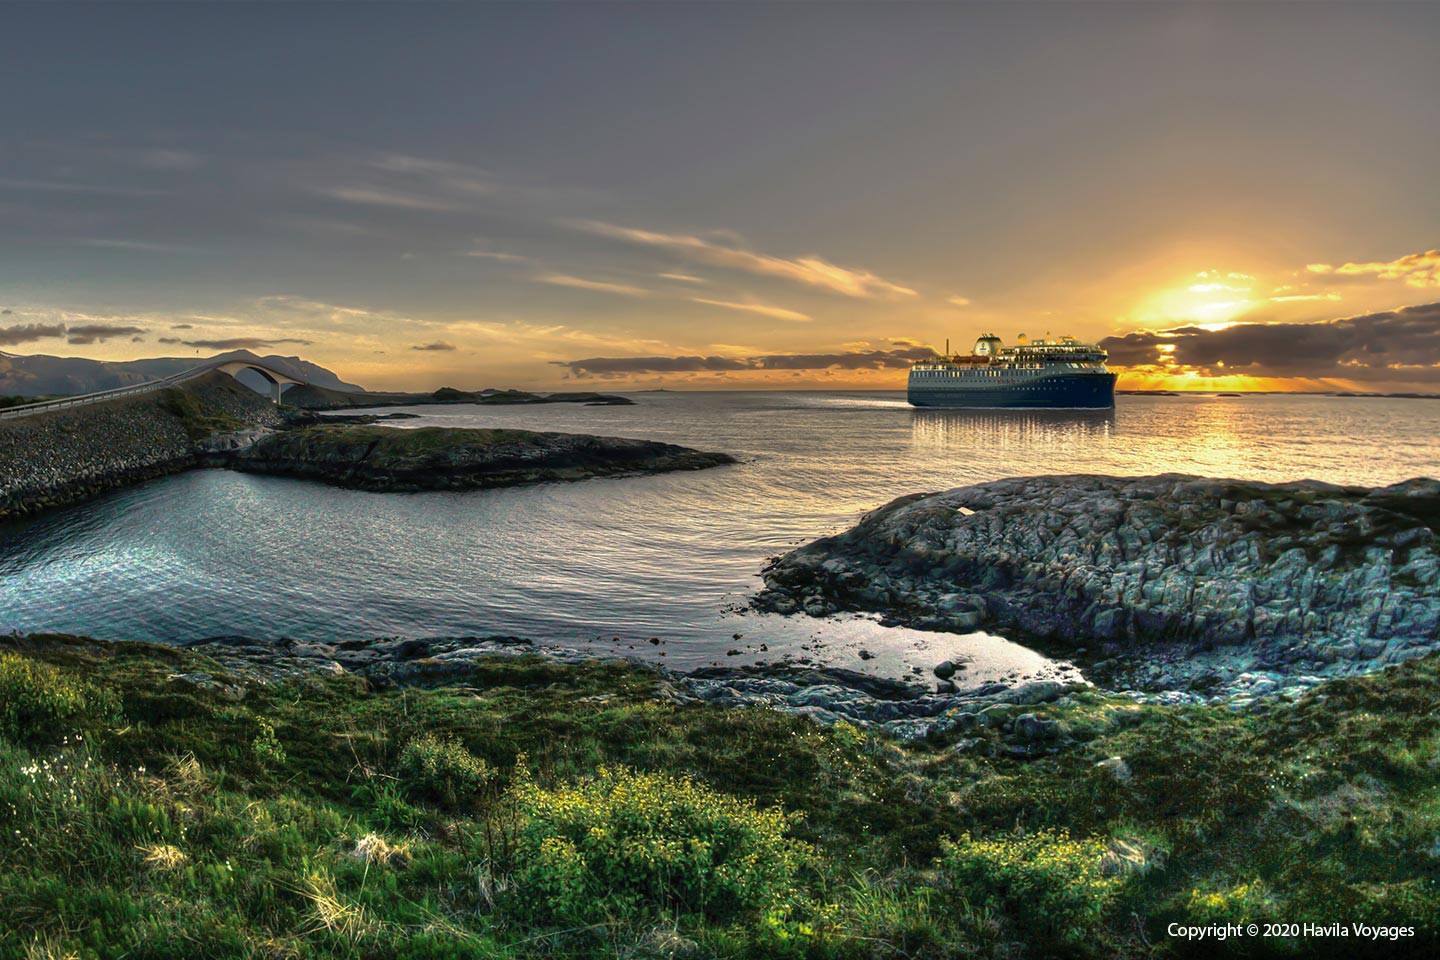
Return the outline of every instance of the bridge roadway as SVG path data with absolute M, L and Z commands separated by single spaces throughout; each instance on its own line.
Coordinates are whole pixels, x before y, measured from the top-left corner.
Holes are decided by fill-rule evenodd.
M 73 407 L 108 401 L 117 398 L 148 393 L 180 385 L 215 371 L 223 372 L 237 378 L 240 372 L 247 369 L 255 371 L 271 384 L 271 400 L 279 404 L 284 386 L 295 384 L 308 385 L 307 381 L 295 378 L 256 362 L 237 360 L 207 362 L 177 374 L 142 383 L 93 393 L 37 402 L 0 410 L 0 419 L 13 419 Z

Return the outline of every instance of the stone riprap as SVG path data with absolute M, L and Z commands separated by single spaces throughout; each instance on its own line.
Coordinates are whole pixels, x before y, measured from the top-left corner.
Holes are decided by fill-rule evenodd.
M 651 441 L 517 430 L 438 428 L 399 429 L 380 425 L 309 426 L 272 434 L 238 453 L 229 465 L 238 470 L 315 479 L 343 486 L 382 491 L 490 488 L 537 482 L 698 469 L 736 462 L 731 456 Z
M 263 429 L 279 424 L 281 417 L 272 403 L 227 375 L 217 373 L 166 392 L 120 398 L 110 402 L 52 411 L 30 417 L 0 421 L 0 521 L 85 499 L 112 489 L 195 466 L 197 427 L 208 422 Z M 177 404 L 176 393 L 187 399 Z
M 1422 478 L 1383 488 L 1341 487 L 1313 481 L 1273 484 L 1172 475 L 1132 478 L 1083 475 L 1009 479 L 941 492 L 903 497 L 872 513 L 847 532 L 817 541 L 773 560 L 764 572 L 766 588 L 754 601 L 758 609 L 823 616 L 838 610 L 877 611 L 912 626 L 953 631 L 994 630 L 1086 664 L 1090 676 L 1110 685 L 1243 697 L 1379 667 L 1440 648 L 1440 561 L 1436 552 L 1436 527 L 1440 522 L 1440 482 Z

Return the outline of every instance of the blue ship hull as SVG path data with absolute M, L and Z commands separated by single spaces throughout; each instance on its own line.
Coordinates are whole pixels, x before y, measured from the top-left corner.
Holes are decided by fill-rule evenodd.
M 918 407 L 969 408 L 1043 408 L 1104 409 L 1113 408 L 1116 375 L 1112 373 L 1084 373 L 1043 376 L 1010 385 L 964 385 L 947 382 L 943 385 L 917 384 L 912 380 L 908 390 L 908 403 Z

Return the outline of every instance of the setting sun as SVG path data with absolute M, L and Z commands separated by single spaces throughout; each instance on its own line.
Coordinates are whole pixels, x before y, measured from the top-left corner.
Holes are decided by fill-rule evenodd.
M 1196 274 L 1190 282 L 1170 286 L 1144 296 L 1130 317 L 1132 321 L 1141 326 L 1178 326 L 1190 323 L 1212 330 L 1225 328 L 1232 320 L 1257 306 L 1252 294 L 1255 281 L 1253 277 L 1237 273 L 1221 274 L 1214 271 L 1204 271 Z

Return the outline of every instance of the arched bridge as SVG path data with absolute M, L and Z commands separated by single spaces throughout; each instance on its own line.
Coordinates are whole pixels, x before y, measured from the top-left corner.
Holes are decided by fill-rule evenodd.
M 247 370 L 257 373 L 271 385 L 271 399 L 277 404 L 281 402 L 284 386 L 304 383 L 304 381 L 288 376 L 260 363 L 235 360 L 209 366 L 207 371 L 212 370 L 226 373 L 238 379 L 241 372 Z
M 258 374 L 270 384 L 272 401 L 280 404 L 284 387 L 291 385 L 309 385 L 306 380 L 293 377 L 258 361 L 229 359 L 209 361 L 177 374 L 143 383 L 92 393 L 33 403 L 0 410 L 0 420 L 22 417 L 64 408 L 102 402 L 122 397 L 146 393 L 177 386 L 217 371 L 239 379 L 239 374 L 247 370 Z

